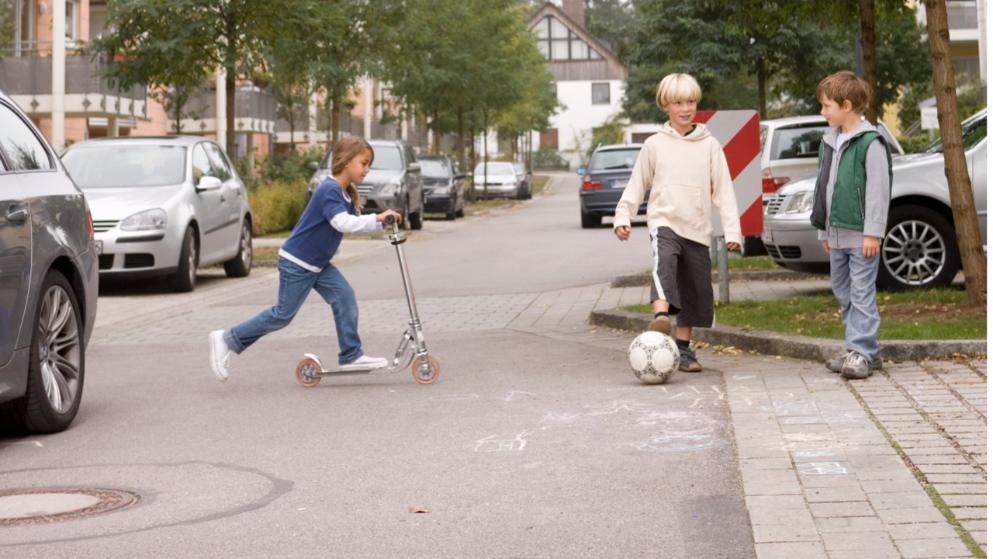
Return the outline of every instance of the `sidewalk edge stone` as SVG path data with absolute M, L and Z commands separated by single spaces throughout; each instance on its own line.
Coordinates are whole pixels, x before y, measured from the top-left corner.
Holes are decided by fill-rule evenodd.
M 832 357 L 844 349 L 843 341 L 837 340 L 785 335 L 771 332 L 746 330 L 734 327 L 717 325 L 712 328 L 697 328 L 693 333 L 696 340 L 765 354 L 819 361 Z M 987 350 L 986 340 L 890 340 L 880 342 L 882 359 L 889 361 L 915 361 L 931 358 L 949 357 L 958 354 L 985 354 Z M 589 316 L 589 324 L 631 331 L 645 331 L 651 318 L 646 314 L 615 310 L 593 310 Z

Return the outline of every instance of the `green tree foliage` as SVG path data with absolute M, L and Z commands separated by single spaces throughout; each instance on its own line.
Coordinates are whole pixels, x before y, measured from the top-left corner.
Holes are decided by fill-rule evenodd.
M 633 5 L 628 0 L 586 0 L 585 6 L 586 22 L 587 31 L 595 37 L 606 44 L 614 53 L 623 58 L 630 47 L 633 40 L 633 33 L 637 26 L 636 14 Z
M 0 58 L 4 57 L 7 49 L 13 41 L 15 32 L 14 7 L 13 0 L 0 0 Z
M 636 0 L 634 4 L 637 23 L 631 47 L 624 59 L 629 67 L 625 111 L 635 120 L 652 121 L 663 117 L 653 104 L 657 83 L 664 75 L 676 71 L 691 73 L 699 80 L 705 93 L 700 106 L 708 109 L 753 107 L 774 117 L 818 111 L 815 93 L 818 81 L 836 70 L 855 67 L 855 43 L 859 27 L 858 4 L 842 0 L 828 0 L 816 3 L 785 0 Z M 929 79 L 926 45 L 912 12 L 896 0 L 876 0 L 877 107 L 896 100 L 900 88 Z

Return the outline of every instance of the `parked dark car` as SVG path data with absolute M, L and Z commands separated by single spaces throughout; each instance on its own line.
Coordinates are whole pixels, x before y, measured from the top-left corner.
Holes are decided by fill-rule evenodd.
M 464 199 L 465 173 L 459 173 L 454 163 L 448 156 L 442 155 L 435 156 L 424 156 L 419 159 L 424 184 L 425 200 L 425 213 L 444 213 L 448 221 L 464 216 Z
M 584 229 L 598 227 L 605 216 L 612 217 L 618 203 L 631 175 L 634 164 L 643 144 L 601 145 L 594 151 L 587 166 L 579 168 L 578 173 L 583 179 L 579 193 L 580 199 L 581 224 Z M 648 197 L 650 192 L 646 190 L 645 199 L 639 209 L 638 215 L 646 215 Z
M 80 405 L 85 373 L 85 351 L 92 332 L 96 313 L 99 275 L 92 220 L 84 195 L 71 180 L 54 151 L 31 122 L 6 95 L 0 92 L 0 419 L 7 426 L 26 433 L 49 433 L 64 430 L 72 423 Z
M 374 151 L 374 159 L 369 173 L 361 184 L 357 185 L 358 191 L 362 197 L 365 213 L 379 213 L 389 208 L 403 215 L 402 224 L 411 229 L 421 229 L 424 210 L 424 189 L 420 164 L 412 148 L 405 142 L 398 140 L 370 140 L 369 142 Z M 330 174 L 332 154 L 330 149 L 317 167 L 307 189 L 311 192 Z
M 524 163 L 515 161 L 514 166 L 520 182 L 521 188 L 518 194 L 518 198 L 524 200 L 532 198 L 533 192 L 533 173 L 527 169 Z

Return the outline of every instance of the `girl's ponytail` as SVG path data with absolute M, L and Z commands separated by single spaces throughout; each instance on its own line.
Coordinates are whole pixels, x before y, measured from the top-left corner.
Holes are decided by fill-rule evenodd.
M 374 152 L 371 146 L 365 139 L 355 136 L 344 136 L 335 143 L 332 149 L 332 162 L 331 169 L 332 175 L 339 175 L 351 160 L 361 155 L 367 150 L 370 154 L 370 162 L 374 156 Z M 363 206 L 359 192 L 355 184 L 350 184 L 346 187 L 346 191 L 352 201 L 353 205 L 357 212 L 361 213 Z

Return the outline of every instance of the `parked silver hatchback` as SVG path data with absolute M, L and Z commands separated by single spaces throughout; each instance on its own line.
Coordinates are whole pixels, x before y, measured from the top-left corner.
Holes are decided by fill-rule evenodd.
M 211 140 L 194 136 L 98 139 L 73 144 L 63 155 L 62 160 L 75 182 L 85 193 L 93 212 L 100 272 L 103 277 L 167 276 L 174 291 L 187 292 L 195 289 L 197 268 L 223 263 L 228 277 L 244 277 L 250 273 L 252 261 L 252 218 L 244 185 L 221 149 Z
M 55 153 L 32 123 L 7 96 L 0 92 L 0 420 L 4 428 L 13 428 L 14 432 L 49 433 L 64 430 L 74 419 L 80 405 L 84 381 L 86 347 L 92 332 L 97 308 L 98 272 L 90 214 L 83 193 L 73 184 Z
M 961 267 L 954 227 L 947 181 L 944 172 L 943 146 L 939 139 L 923 153 L 894 158 L 892 194 L 886 233 L 881 245 L 881 262 L 877 282 L 881 287 L 893 289 L 938 287 L 949 284 Z M 810 272 L 829 272 L 829 262 L 810 220 L 815 182 L 814 176 L 784 185 L 765 207 L 763 240 L 768 252 L 777 263 L 789 269 Z M 984 110 L 962 123 L 965 154 L 984 247 L 987 242 L 987 116 Z

